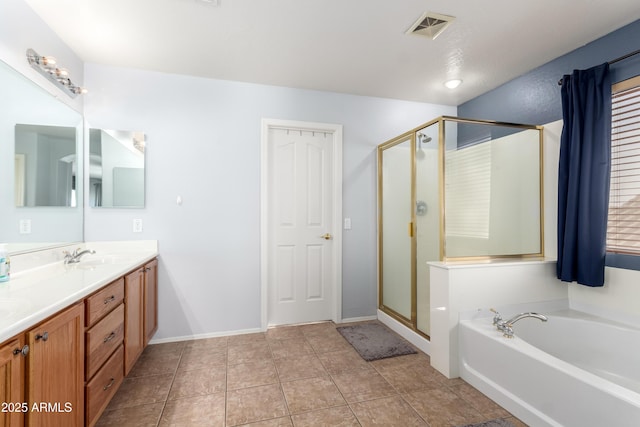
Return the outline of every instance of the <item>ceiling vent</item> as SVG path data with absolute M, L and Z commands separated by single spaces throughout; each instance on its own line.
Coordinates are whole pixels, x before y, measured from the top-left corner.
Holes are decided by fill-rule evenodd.
M 445 30 L 455 19 L 455 17 L 430 12 L 426 12 L 418 19 L 406 33 L 424 36 L 433 40 Z

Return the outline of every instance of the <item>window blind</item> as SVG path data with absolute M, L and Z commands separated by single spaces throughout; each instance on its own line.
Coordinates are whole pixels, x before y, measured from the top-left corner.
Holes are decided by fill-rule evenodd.
M 607 233 L 607 252 L 634 254 L 640 255 L 640 76 L 613 86 L 612 99 L 612 155 L 610 193 Z
M 453 151 L 447 151 L 445 157 L 445 203 L 446 215 L 445 232 L 446 236 L 468 237 L 488 239 L 489 235 L 489 229 L 491 194 L 491 144 L 486 142 Z

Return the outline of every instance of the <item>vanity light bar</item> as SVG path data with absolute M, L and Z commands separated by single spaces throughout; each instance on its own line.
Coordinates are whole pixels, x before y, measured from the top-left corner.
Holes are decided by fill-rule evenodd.
M 78 95 L 87 93 L 86 89 L 72 83 L 70 79 L 68 70 L 56 67 L 56 60 L 52 57 L 38 55 L 33 49 L 29 48 L 26 53 L 29 64 L 36 70 L 46 77 L 64 92 L 72 98 L 74 98 Z

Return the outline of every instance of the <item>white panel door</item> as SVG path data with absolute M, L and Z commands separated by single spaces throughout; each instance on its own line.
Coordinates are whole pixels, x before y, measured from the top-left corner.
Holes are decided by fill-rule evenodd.
M 332 134 L 323 132 L 272 128 L 269 132 L 269 195 L 268 296 L 268 325 L 300 323 L 332 319 L 334 306 L 333 283 L 333 205 L 332 183 L 333 147 Z

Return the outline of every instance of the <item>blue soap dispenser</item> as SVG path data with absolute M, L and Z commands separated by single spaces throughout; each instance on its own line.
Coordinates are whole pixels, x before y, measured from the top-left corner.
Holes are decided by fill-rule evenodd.
M 10 275 L 10 265 L 9 256 L 6 248 L 6 244 L 0 244 L 0 282 L 4 282 L 9 281 Z

